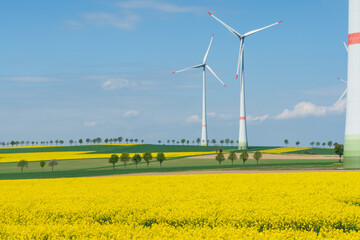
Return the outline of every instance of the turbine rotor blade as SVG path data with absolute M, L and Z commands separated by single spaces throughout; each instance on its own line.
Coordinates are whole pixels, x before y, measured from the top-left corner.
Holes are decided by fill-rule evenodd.
M 336 103 L 341 101 L 344 97 L 347 92 L 347 87 L 341 96 L 337 101 Z
M 224 87 L 227 87 L 223 82 L 215 73 L 208 65 L 205 65 L 206 67 L 217 79 Z
M 344 41 L 343 43 L 344 45 L 347 52 L 348 52 L 348 47 Z
M 199 64 L 201 65 L 196 65 L 188 68 L 182 69 L 171 73 L 173 73 L 173 74 L 185 71 L 197 68 L 204 67 L 204 64 Z
M 258 32 L 266 29 L 276 25 L 283 22 L 284 21 L 281 21 L 274 23 L 265 27 L 250 31 L 244 34 L 243 36 L 246 37 Z
M 208 12 L 210 16 L 212 16 L 214 18 L 224 26 L 231 32 L 236 36 L 240 38 L 242 37 L 242 35 L 226 24 L 219 19 L 215 16 L 209 12 Z
M 209 45 L 206 53 L 203 60 L 203 63 L 207 63 L 206 62 L 208 55 L 212 42 L 214 35 L 215 34 L 213 34 Z
M 244 47 L 244 39 L 241 39 L 240 41 L 240 45 L 238 58 L 238 62 L 236 75 L 236 79 L 238 79 L 240 67 L 241 64 L 243 59 Z
M 346 85 L 347 83 L 348 82 L 344 80 L 338 77 L 337 79 L 345 83 Z

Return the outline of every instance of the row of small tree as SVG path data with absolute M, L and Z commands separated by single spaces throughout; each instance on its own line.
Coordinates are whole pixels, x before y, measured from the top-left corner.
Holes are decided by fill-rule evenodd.
M 38 145 L 62 145 L 66 142 L 63 140 L 50 140 L 46 141 L 12 141 L 8 142 L 0 141 L 0 145 L 4 147 L 7 146 L 24 146 L 24 145 L 28 146 L 33 145 L 31 146 Z M 136 138 L 135 139 L 129 138 L 115 137 L 117 138 L 105 138 L 104 141 L 105 144 L 120 143 L 124 142 L 129 143 L 144 143 L 143 139 L 140 140 Z M 81 139 L 83 138 L 76 140 L 71 139 L 67 142 L 71 145 L 75 144 L 79 144 L 81 145 L 85 143 L 88 144 L 99 144 L 103 142 L 102 138 L 99 137 L 91 139 L 92 138 Z
M 335 144 L 339 144 L 335 142 L 334 144 L 332 141 L 331 141 L 320 143 L 321 142 L 316 142 L 312 141 L 311 143 L 310 141 L 310 144 L 313 148 L 315 144 L 318 148 L 319 147 L 322 145 L 324 147 L 328 146 L 328 147 L 332 148 L 330 147 L 337 145 Z M 290 140 L 286 139 L 285 138 L 284 143 L 286 146 L 286 148 L 289 143 L 289 141 Z M 300 145 L 300 141 L 296 141 L 295 143 L 297 147 Z
M 28 167 L 28 161 L 26 160 L 20 160 L 17 165 L 19 168 L 20 166 L 21 172 L 23 172 L 23 169 Z M 52 173 L 54 168 L 57 164 L 58 166 L 58 161 L 55 159 L 51 160 L 48 161 L 48 166 L 52 168 Z M 43 160 L 42 160 L 38 163 L 40 163 L 40 166 L 43 170 L 45 166 L 47 161 Z
M 139 154 L 134 154 L 132 158 L 131 158 L 129 153 L 128 152 L 124 152 L 119 156 L 113 153 L 109 159 L 109 163 L 113 164 L 113 169 L 115 169 L 115 164 L 120 161 L 123 162 L 125 169 L 127 164 L 131 159 L 135 164 L 137 169 L 137 166 L 143 159 L 146 163 L 148 168 L 150 163 L 150 162 L 153 158 L 153 156 L 151 152 L 145 152 L 142 156 Z M 156 160 L 160 163 L 160 167 L 162 166 L 162 162 L 167 159 L 165 157 L 165 156 L 163 152 L 159 152 L 156 156 Z
M 244 151 L 240 154 L 239 159 L 243 161 L 243 165 L 248 160 L 249 156 L 248 152 L 246 151 Z M 221 150 L 216 156 L 215 160 L 219 162 L 219 165 L 221 165 L 221 161 L 222 163 L 225 159 L 224 155 Z M 238 158 L 235 152 L 234 151 L 231 151 L 230 153 L 229 151 L 228 160 L 230 160 L 232 163 L 233 166 L 233 162 L 238 159 Z M 258 161 L 262 158 L 262 154 L 260 151 L 256 151 L 253 155 L 253 157 L 257 162 L 258 165 Z

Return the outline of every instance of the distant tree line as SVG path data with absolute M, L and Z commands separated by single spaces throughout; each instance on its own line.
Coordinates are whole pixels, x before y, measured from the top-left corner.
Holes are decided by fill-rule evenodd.
M 68 142 L 71 145 L 81 145 L 86 143 L 87 144 L 100 144 L 104 142 L 106 144 L 127 143 L 144 143 L 143 139 L 140 140 L 136 138 L 135 139 L 131 138 L 127 138 L 123 139 L 123 137 L 109 138 L 105 138 L 104 141 L 99 137 L 95 138 L 89 138 L 83 139 L 81 138 L 77 140 L 70 139 Z M 34 146 L 55 145 L 64 145 L 66 141 L 62 140 L 58 140 L 38 141 L 14 141 L 14 140 L 9 142 L 1 141 L 0 142 L 0 146 L 4 147 L 7 146 L 7 147 L 12 146 L 12 147 L 17 146 Z
M 321 146 L 325 148 L 327 145 L 330 148 L 334 146 L 334 147 L 339 143 L 334 143 L 331 141 L 326 142 L 328 143 L 324 142 L 322 143 L 318 141 L 317 142 L 314 141 L 310 142 L 310 144 L 311 147 L 317 146 L 315 147 L 319 147 Z M 289 140 L 287 139 L 285 139 L 284 142 L 285 146 L 287 147 L 288 143 L 289 145 Z M 300 141 L 296 141 L 295 143 L 297 147 L 300 145 Z

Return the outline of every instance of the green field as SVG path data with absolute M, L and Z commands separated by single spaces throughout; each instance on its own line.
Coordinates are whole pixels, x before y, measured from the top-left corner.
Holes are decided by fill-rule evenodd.
M 124 152 L 135 153 L 141 153 L 149 151 L 152 152 L 205 152 L 214 151 L 214 146 L 199 146 L 177 145 L 156 145 L 148 144 L 126 145 L 113 145 L 110 144 L 106 145 L 83 145 L 65 146 L 43 147 L 4 148 L 0 148 L 0 153 L 18 153 L 41 152 L 50 152 L 73 151 L 94 151 L 94 153 L 120 153 Z M 277 148 L 275 147 L 265 147 L 253 146 L 255 147 L 250 147 L 249 151 L 265 150 L 266 149 Z M 237 147 L 233 146 L 220 146 L 224 151 L 237 150 Z

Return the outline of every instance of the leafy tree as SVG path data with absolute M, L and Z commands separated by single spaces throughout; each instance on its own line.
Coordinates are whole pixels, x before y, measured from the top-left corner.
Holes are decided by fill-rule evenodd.
M 46 164 L 46 161 L 45 160 L 41 160 L 40 163 L 41 168 L 43 169 Z
M 143 140 L 142 138 L 141 143 L 144 143 L 144 139 Z
M 28 167 L 28 161 L 24 160 L 20 160 L 17 165 L 17 166 L 21 168 L 21 172 L 23 172 L 24 167 Z
M 212 139 L 211 142 L 214 146 L 216 144 L 216 140 L 214 139 Z
M 72 145 L 74 141 L 73 140 L 69 140 L 70 145 Z
M 214 149 L 216 152 L 217 154 L 218 152 L 220 149 L 221 148 L 217 145 L 214 145 Z
M 130 139 L 130 143 L 133 143 L 134 139 Z
M 107 143 L 108 145 L 109 140 L 107 137 L 104 141 L 106 145 Z
M 300 142 L 298 141 L 296 141 L 297 148 L 299 146 Z
M 79 141 L 79 144 L 81 144 L 83 143 L 83 139 L 79 139 L 78 143 Z
M 225 139 L 225 143 L 227 144 L 227 147 L 230 142 L 230 139 Z
M 229 153 L 228 160 L 230 160 L 232 163 L 233 166 L 233 161 L 237 159 L 237 157 L 235 151 L 232 151 Z
M 161 140 L 158 140 L 159 146 L 161 144 Z
M 172 142 L 174 146 L 175 143 L 175 140 L 173 138 Z
M 135 143 L 139 142 L 138 141 L 138 139 L 134 139 Z
M 313 142 L 315 141 L 313 141 L 309 144 L 313 147 L 315 143 Z
M 186 142 L 188 146 L 190 142 L 190 141 L 188 139 Z
M 52 168 L 52 172 L 53 172 L 54 166 L 58 165 L 58 161 L 55 159 L 51 160 L 48 162 L 48 165 Z
M 234 141 L 232 140 L 230 140 L 231 145 L 233 146 Z
M 167 144 L 169 145 L 170 144 L 170 140 L 167 140 Z
M 199 138 L 197 138 L 196 141 L 199 147 L 201 140 L 200 138 Z
M 129 140 L 127 137 L 125 140 L 125 141 L 128 145 Z
M 34 145 L 35 143 L 35 141 L 32 141 L 31 144 Z M 57 139 L 56 141 L 58 141 Z
M 322 145 L 324 148 L 326 145 L 326 143 L 324 141 Z
M 253 156 L 254 158 L 257 162 L 258 165 L 258 161 L 262 158 L 262 153 L 260 151 L 256 151 Z
M 319 147 L 320 146 L 320 142 L 316 142 L 316 146 Z
M 11 141 L 10 143 L 13 147 L 16 143 L 15 141 Z
M 332 141 L 328 141 L 328 143 L 327 143 L 330 148 L 331 148 L 333 144 L 332 145 Z
M 112 139 L 115 144 L 116 144 L 117 140 L 117 138 L 114 138 Z
M 119 159 L 118 155 L 114 154 L 113 153 L 109 159 L 109 163 L 113 164 L 113 170 L 115 170 L 115 165 L 119 160 Z
M 27 147 L 30 143 L 30 141 L 26 141 Z M 52 140 L 51 143 L 52 145 Z
M 157 160 L 160 164 L 160 168 L 162 166 L 162 162 L 166 160 L 166 158 L 163 152 L 159 152 L 156 157 Z
M 123 162 L 125 169 L 126 167 L 127 162 L 130 160 L 130 154 L 127 152 L 123 152 L 125 153 L 122 153 L 120 157 L 120 161 Z
M 149 166 L 149 164 L 153 157 L 152 158 L 152 153 L 150 152 L 145 152 L 143 155 L 143 159 L 146 161 L 147 165 L 148 168 Z
M 181 139 L 181 143 L 184 145 L 186 141 L 185 139 Z
M 224 140 L 220 140 L 221 146 L 223 146 Z
M 111 137 L 109 140 L 110 144 L 114 143 L 113 142 L 113 139 Z
M 248 159 L 249 156 L 247 151 L 243 151 L 240 155 L 240 158 L 243 162 L 244 165 L 245 163 Z
M 289 143 L 288 139 L 285 139 L 284 142 L 287 148 L 288 143 Z
M 341 144 L 336 144 L 334 150 L 334 151 L 338 156 L 339 154 L 339 163 L 341 163 L 341 156 L 343 155 L 344 151 L 344 146 Z
M 136 169 L 139 162 L 140 163 L 142 159 L 142 157 L 138 154 L 136 154 L 132 157 L 132 161 L 136 164 Z
M 123 138 L 122 137 L 118 137 L 117 139 L 119 142 L 120 144 L 122 142 Z
M 219 163 L 220 166 L 221 164 L 221 162 L 225 160 L 225 158 L 222 152 L 220 152 L 216 155 L 216 159 L 215 157 L 216 161 L 220 162 Z
M 88 138 L 86 140 L 87 145 L 88 144 L 92 141 Z
M 176 143 L 178 146 L 179 142 L 179 141 L 177 141 Z

